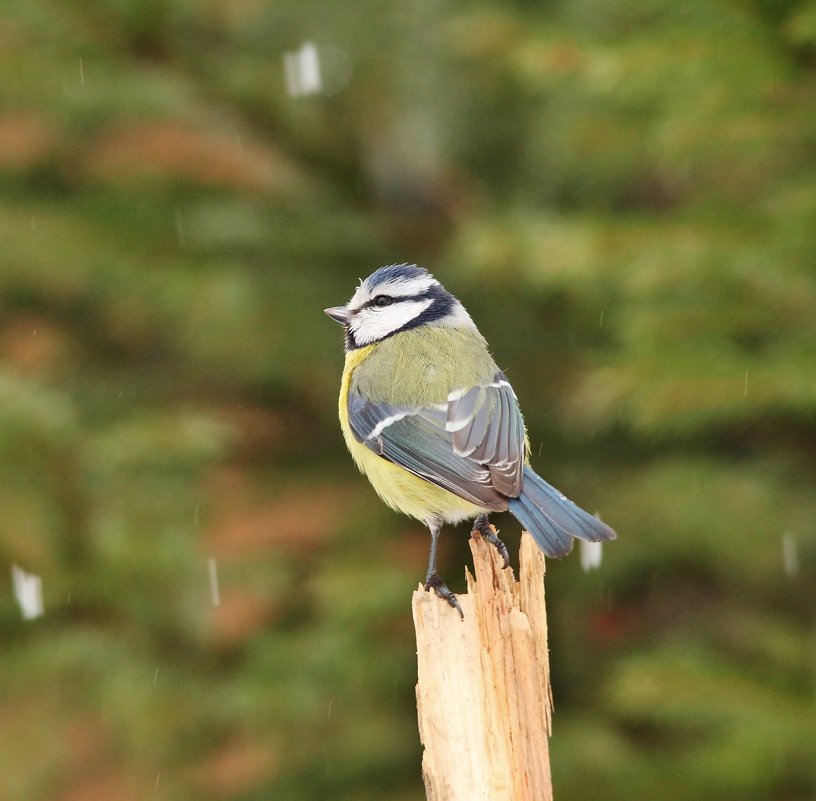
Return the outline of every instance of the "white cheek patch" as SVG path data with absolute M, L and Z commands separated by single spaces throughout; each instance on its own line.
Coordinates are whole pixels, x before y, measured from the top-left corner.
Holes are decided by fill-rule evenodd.
M 433 302 L 432 298 L 419 301 L 401 301 L 387 307 L 367 307 L 352 315 L 349 326 L 355 341 L 359 345 L 369 344 L 382 338 L 398 330 L 424 312 Z

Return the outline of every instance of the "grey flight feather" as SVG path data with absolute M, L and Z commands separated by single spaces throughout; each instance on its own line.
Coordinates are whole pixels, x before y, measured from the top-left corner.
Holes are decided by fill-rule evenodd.
M 615 532 L 600 520 L 586 512 L 541 478 L 525 462 L 525 430 L 515 395 L 503 374 L 499 371 L 491 382 L 470 389 L 451 393 L 447 402 L 431 407 L 396 406 L 382 402 L 370 402 L 352 388 L 348 400 L 349 421 L 354 436 L 374 452 L 414 474 L 483 508 L 494 511 L 509 510 L 532 535 L 547 556 L 562 557 L 571 550 L 573 537 L 596 542 L 615 538 Z
M 434 407 L 397 406 L 367 400 L 352 389 L 348 401 L 349 421 L 354 436 L 377 454 L 401 466 L 414 474 L 486 509 L 503 510 L 507 508 L 508 498 L 519 494 L 521 488 L 525 451 L 524 426 L 515 396 L 503 373 L 498 372 L 489 383 L 450 393 L 447 402 Z

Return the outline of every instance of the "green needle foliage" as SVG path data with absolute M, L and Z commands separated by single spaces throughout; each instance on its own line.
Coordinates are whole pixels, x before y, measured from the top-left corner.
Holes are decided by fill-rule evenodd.
M 558 801 L 807 801 L 815 796 L 816 628 L 816 2 L 616 0 L 357 3 L 154 0 L 7 0 L 0 10 L 0 566 L 0 797 L 24 801 L 164 799 L 414 801 L 423 797 L 414 704 L 415 661 L 409 599 L 425 568 L 427 532 L 384 508 L 345 455 L 336 420 L 342 333 L 321 311 L 350 297 L 356 280 L 383 263 L 422 262 L 465 302 L 515 386 L 530 428 L 535 469 L 619 531 L 598 572 L 582 573 L 577 554 L 548 570 L 555 714 L 551 753 Z M 307 41 L 317 46 L 324 85 L 317 95 L 289 95 L 285 59 Z M 12 565 L 42 577 L 45 615 L 24 621 L 12 592 Z M 463 589 L 466 530 L 445 532 L 441 569 L 454 589 Z M 496 518 L 514 548 L 518 526 Z

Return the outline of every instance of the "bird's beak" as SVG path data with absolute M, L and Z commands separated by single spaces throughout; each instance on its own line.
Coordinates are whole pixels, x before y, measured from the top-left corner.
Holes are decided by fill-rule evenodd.
M 324 309 L 324 312 L 331 318 L 341 324 L 346 325 L 349 320 L 349 313 L 346 306 L 337 306 Z

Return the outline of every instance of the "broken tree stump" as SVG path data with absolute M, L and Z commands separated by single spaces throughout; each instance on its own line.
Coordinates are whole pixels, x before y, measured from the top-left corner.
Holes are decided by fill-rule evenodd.
M 495 548 L 478 535 L 470 540 L 476 578 L 466 570 L 467 593 L 457 596 L 465 617 L 422 587 L 413 594 L 412 605 L 417 641 L 418 668 L 417 701 L 420 738 L 424 746 L 422 768 L 428 801 L 550 801 L 552 794 L 548 744 L 551 725 L 552 702 L 549 675 L 544 578 L 545 558 L 525 531 L 521 540 L 519 582 L 510 568 L 504 569 Z

